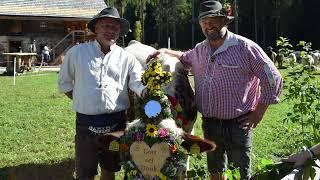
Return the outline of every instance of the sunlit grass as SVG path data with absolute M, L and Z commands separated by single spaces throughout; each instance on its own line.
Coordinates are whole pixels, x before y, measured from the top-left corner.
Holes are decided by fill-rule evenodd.
M 52 171 L 48 170 L 48 177 L 60 177 L 57 179 L 67 179 L 72 177 L 74 154 L 74 138 L 75 132 L 74 117 L 74 113 L 71 107 L 71 101 L 57 91 L 57 78 L 58 74 L 54 72 L 49 73 L 23 75 L 17 77 L 15 86 L 13 86 L 13 76 L 0 76 L 0 179 L 6 175 L 17 176 L 22 173 L 23 175 L 23 169 L 27 169 L 29 176 L 32 172 L 40 175 L 39 166 L 53 169 Z M 264 158 L 278 161 L 280 157 L 286 156 L 296 149 L 301 148 L 295 142 L 298 132 L 293 130 L 299 127 L 291 124 L 283 124 L 283 119 L 289 110 L 288 102 L 282 102 L 278 104 L 270 106 L 263 120 L 255 130 L 254 133 L 252 158 L 253 160 L 253 169 L 259 164 L 260 160 Z M 196 135 L 202 135 L 200 115 L 195 126 Z M 203 159 L 203 161 L 195 163 L 205 164 L 207 160 Z M 118 179 L 123 176 L 122 173 L 118 173 Z

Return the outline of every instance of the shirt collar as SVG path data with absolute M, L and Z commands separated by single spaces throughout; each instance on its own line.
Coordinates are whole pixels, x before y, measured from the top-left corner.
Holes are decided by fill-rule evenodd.
M 101 46 L 99 42 L 95 39 L 93 42 L 94 46 L 96 46 L 102 53 L 101 49 Z M 116 47 L 117 46 L 116 43 L 112 44 L 110 47 L 110 51 L 113 51 Z
M 238 45 L 239 42 L 238 41 L 235 34 L 227 30 L 227 34 L 223 44 L 212 54 L 215 55 L 222 52 L 227 50 L 229 47 L 233 46 Z M 209 43 L 208 40 L 206 40 L 208 45 L 209 47 Z

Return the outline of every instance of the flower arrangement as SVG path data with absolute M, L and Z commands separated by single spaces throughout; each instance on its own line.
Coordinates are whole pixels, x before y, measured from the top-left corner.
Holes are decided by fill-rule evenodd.
M 172 76 L 171 72 L 166 72 L 162 71 L 162 67 L 159 58 L 158 60 L 152 61 L 148 68 L 144 73 L 142 76 L 142 83 L 147 86 L 149 94 L 153 96 L 161 96 L 163 93 L 161 89 L 161 87 L 162 85 L 170 83 L 172 80 Z
M 156 144 L 164 144 L 168 148 L 169 154 L 160 170 L 153 174 L 152 177 L 146 179 L 159 179 L 163 180 L 168 179 L 172 179 L 177 173 L 179 169 L 185 169 L 186 159 L 186 151 L 180 146 L 182 139 L 169 129 L 168 128 L 159 126 L 159 122 L 163 119 L 172 118 L 170 107 L 170 102 L 168 98 L 164 93 L 161 87 L 166 84 L 170 83 L 172 79 L 172 74 L 169 72 L 163 72 L 159 58 L 151 63 L 148 68 L 144 73 L 142 77 L 142 83 L 148 87 L 148 95 L 139 101 L 140 118 L 143 122 L 143 126 L 133 127 L 126 131 L 120 140 L 120 150 L 128 154 L 131 153 L 130 147 L 135 143 L 140 142 L 147 144 L 147 146 L 152 147 Z M 126 160 L 122 164 L 128 179 L 145 179 L 144 174 L 131 156 Z M 158 102 L 161 106 L 159 113 L 152 116 L 146 114 L 145 105 L 151 101 Z M 158 159 L 162 157 L 154 157 Z
M 170 157 L 166 161 L 162 168 L 152 179 L 170 179 L 175 176 L 178 170 L 185 168 L 186 159 L 185 161 L 186 154 L 185 150 L 180 146 L 182 140 L 174 136 L 172 132 L 171 132 L 166 128 L 159 128 L 157 125 L 148 123 L 145 128 L 135 128 L 130 131 L 123 136 L 122 137 L 120 142 L 121 144 L 120 146 L 130 147 L 133 142 L 139 141 L 143 141 L 151 147 L 152 145 L 157 143 L 164 142 L 168 144 L 170 152 Z M 140 179 L 144 179 L 143 175 L 140 171 L 137 166 L 132 159 L 130 159 L 122 163 L 124 169 L 128 178 L 133 180 Z M 157 157 L 160 158 L 162 157 Z
M 168 72 L 162 71 L 162 68 L 160 59 L 159 59 L 152 61 L 145 72 L 143 73 L 142 78 L 142 83 L 147 86 L 148 92 L 148 96 L 144 98 L 139 100 L 139 105 L 142 107 L 138 108 L 141 110 L 138 114 L 146 123 L 151 122 L 158 124 L 162 119 L 171 118 L 172 118 L 172 113 L 170 108 L 171 106 L 170 102 L 167 96 L 166 96 L 161 88 L 164 85 L 169 84 L 172 80 L 172 76 L 171 72 Z M 145 104 L 151 100 L 154 100 L 160 103 L 161 107 L 161 111 L 159 115 L 151 118 L 145 114 L 144 108 Z

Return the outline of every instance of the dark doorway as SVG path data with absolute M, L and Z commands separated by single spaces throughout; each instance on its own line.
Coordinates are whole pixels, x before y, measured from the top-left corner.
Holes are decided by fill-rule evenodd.
M 10 53 L 19 52 L 20 52 L 21 48 L 21 41 L 9 41 L 9 49 Z

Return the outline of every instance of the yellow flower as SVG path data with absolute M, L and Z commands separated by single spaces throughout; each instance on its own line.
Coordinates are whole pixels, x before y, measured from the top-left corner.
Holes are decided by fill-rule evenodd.
M 148 78 L 150 74 L 149 71 L 146 71 L 144 74 L 145 77 Z
M 129 177 L 136 176 L 138 172 L 137 170 L 132 170 L 127 173 L 127 174 Z
M 154 69 L 161 69 L 161 64 L 159 62 L 155 64 Z
M 161 89 L 160 85 L 156 85 L 155 84 L 154 89 L 160 90 Z
M 156 175 L 162 180 L 166 180 L 166 176 L 164 175 L 159 171 L 159 173 L 158 171 Z
M 154 90 L 153 92 L 152 90 L 152 95 L 155 96 L 160 96 L 161 94 L 161 90 Z
M 134 177 L 137 173 L 137 170 L 132 170 L 131 172 Z
M 148 123 L 146 127 L 146 132 L 147 136 L 154 137 L 157 135 L 157 127 L 153 124 Z

